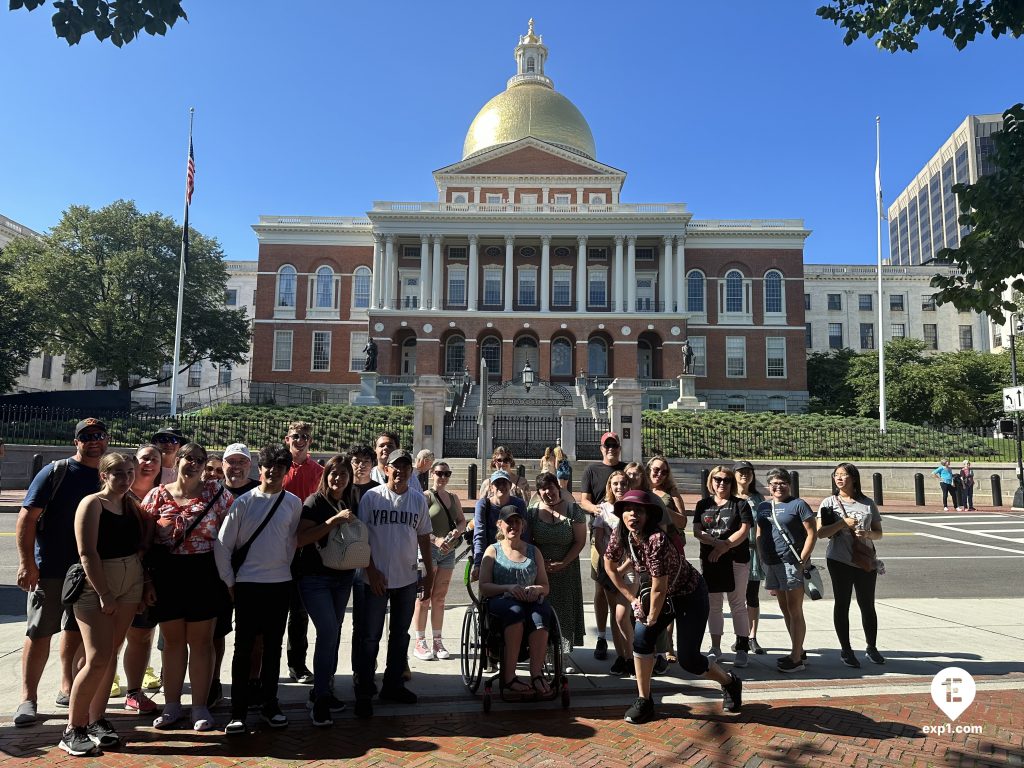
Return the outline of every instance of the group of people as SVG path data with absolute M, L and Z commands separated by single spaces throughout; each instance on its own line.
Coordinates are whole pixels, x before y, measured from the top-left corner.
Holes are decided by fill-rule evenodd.
M 949 511 L 949 502 L 951 498 L 956 512 L 975 512 L 974 499 L 975 476 L 970 460 L 965 459 L 960 469 L 956 471 L 952 470 L 949 458 L 944 458 L 931 474 L 939 480 L 942 496 L 943 511 Z

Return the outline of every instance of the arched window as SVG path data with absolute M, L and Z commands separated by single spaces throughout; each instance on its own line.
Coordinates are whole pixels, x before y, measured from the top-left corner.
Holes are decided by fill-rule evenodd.
M 725 311 L 728 313 L 742 313 L 744 310 L 743 293 L 743 275 L 737 270 L 731 270 L 726 274 L 725 281 Z
M 781 273 L 777 270 L 771 270 L 765 274 L 764 281 L 764 309 L 765 313 L 774 313 L 779 314 L 783 313 L 784 302 L 783 297 L 783 278 Z
M 492 336 L 485 338 L 481 344 L 481 355 L 487 364 L 488 370 L 488 378 L 493 379 L 500 380 L 502 375 L 501 368 L 501 354 L 502 348 L 501 341 L 497 338 Z
M 746 411 L 746 406 L 745 397 L 742 395 L 729 395 L 727 402 L 727 411 Z
M 551 346 L 551 377 L 571 377 L 573 373 L 572 364 L 572 345 L 566 338 L 557 338 L 552 341 Z
M 686 311 L 690 313 L 699 314 L 705 314 L 705 275 L 699 270 L 692 270 L 687 274 L 686 285 Z
M 360 266 L 355 269 L 353 277 L 353 291 L 352 304 L 353 308 L 360 309 L 369 308 L 371 289 L 371 271 L 368 267 Z
M 588 374 L 591 376 L 608 376 L 608 349 L 607 344 L 601 337 L 594 337 L 589 340 L 588 347 Z
M 315 283 L 315 301 L 314 308 L 321 309 L 331 309 L 334 304 L 333 298 L 334 276 L 332 268 L 327 266 L 323 266 L 317 269 Z
M 445 345 L 445 371 L 447 375 L 461 374 L 465 369 L 465 337 L 458 335 L 449 337 Z
M 535 72 L 535 60 L 532 56 L 527 58 L 526 63 L 526 72 L 530 73 Z
M 296 269 L 290 265 L 284 265 L 279 269 L 277 283 L 277 298 L 274 306 L 281 308 L 289 308 L 294 309 L 296 305 Z

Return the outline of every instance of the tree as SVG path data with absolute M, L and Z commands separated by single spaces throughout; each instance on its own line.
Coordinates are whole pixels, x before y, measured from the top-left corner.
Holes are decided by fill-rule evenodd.
M 1008 34 L 1015 38 L 1024 33 L 1024 4 L 1019 0 L 888 0 L 834 0 L 829 4 L 818 8 L 816 14 L 845 30 L 844 43 L 849 46 L 863 34 L 870 38 L 877 37 L 876 44 L 881 49 L 893 52 L 902 50 L 910 52 L 918 48 L 917 37 L 926 27 L 930 32 L 940 28 L 944 36 L 952 40 L 958 50 L 962 50 L 987 28 L 994 39 Z
M 153 35 L 163 35 L 180 19 L 188 20 L 180 0 L 59 0 L 52 4 L 56 10 L 52 17 L 52 23 L 57 36 L 64 39 L 70 45 L 78 44 L 85 35 L 94 34 L 100 42 L 108 39 L 117 47 L 132 41 L 141 31 Z M 10 10 L 24 9 L 32 12 L 44 4 L 44 0 L 10 0 Z
M 809 393 L 809 412 L 814 413 L 824 413 L 840 415 L 854 415 L 858 413 L 855 400 L 856 394 L 848 382 L 847 378 L 851 362 L 858 354 L 847 347 L 828 351 L 811 353 L 807 358 L 807 378 Z
M 34 323 L 35 308 L 20 292 L 16 291 L 12 283 L 15 266 L 12 255 L 6 251 L 0 251 L 0 393 L 6 392 L 12 388 L 25 365 L 35 353 L 38 343 L 32 331 Z
M 40 240 L 17 239 L 7 247 L 16 267 L 14 287 L 39 311 L 35 327 L 37 345 L 51 354 L 65 354 L 65 372 L 101 369 L 126 390 L 168 380 L 159 372 L 173 357 L 181 229 L 171 218 L 158 213 L 140 213 L 133 202 L 120 200 L 96 211 L 86 206 L 71 206 L 58 225 Z M 181 351 L 182 371 L 205 358 L 216 364 L 242 363 L 248 350 L 250 332 L 245 310 L 229 310 L 224 305 L 227 274 L 218 242 L 190 229 L 190 257 L 185 285 Z

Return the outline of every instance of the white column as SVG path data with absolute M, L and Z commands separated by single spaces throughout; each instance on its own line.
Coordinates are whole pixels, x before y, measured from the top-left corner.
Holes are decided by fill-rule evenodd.
M 397 301 L 399 294 L 396 293 L 397 269 L 397 260 L 395 256 L 395 235 L 389 233 L 386 237 L 385 259 L 386 265 L 385 270 L 385 286 L 383 291 L 384 303 L 385 308 L 397 308 Z
M 678 235 L 676 239 L 676 257 L 675 270 L 676 284 L 677 288 L 676 293 L 680 312 L 686 312 L 686 271 L 684 245 L 685 239 L 685 235 Z
M 582 210 L 581 206 L 585 203 L 583 198 L 584 188 L 582 187 L 576 187 L 576 196 L 577 210 Z
M 587 292 L 586 257 L 587 259 L 587 236 L 583 235 L 578 236 L 578 244 L 576 286 L 576 312 L 581 313 L 586 312 Z
M 623 261 L 623 243 L 624 237 L 620 235 L 615 235 L 615 245 L 613 299 L 614 304 L 612 308 L 613 312 L 621 312 L 624 300 L 623 295 L 624 278 Z
M 419 302 L 421 311 L 429 308 L 430 298 L 431 267 L 430 256 L 429 236 L 422 233 L 421 238 L 420 267 L 420 295 Z
M 514 236 L 505 236 L 505 243 L 504 291 L 504 312 L 513 312 L 514 268 Z
M 540 284 L 541 297 L 540 308 L 541 312 L 548 312 L 550 309 L 550 249 L 551 235 L 543 235 L 541 239 L 542 241 L 541 277 Z
M 431 308 L 435 310 L 440 310 L 443 308 L 442 301 L 442 289 L 444 282 L 444 277 L 442 269 L 442 237 L 436 234 L 433 239 L 433 259 L 432 282 L 432 297 Z
M 507 190 L 508 197 L 507 202 L 511 205 L 515 203 L 515 186 L 509 186 Z
M 545 211 L 549 210 L 548 206 L 549 202 L 549 187 L 544 186 L 546 187 L 542 187 L 542 198 L 541 202 L 542 206 L 541 210 Z
M 472 311 L 477 310 L 478 285 L 479 280 L 478 253 L 478 235 L 469 235 L 468 275 L 467 273 L 467 310 Z
M 628 238 L 627 261 L 627 277 L 626 279 L 628 312 L 632 313 L 636 311 L 636 279 L 635 258 L 636 236 L 631 234 Z
M 667 234 L 664 238 L 663 258 L 664 272 L 660 281 L 662 289 L 662 299 L 664 302 L 664 313 L 672 313 L 674 310 L 673 304 L 675 299 L 674 271 L 673 264 L 675 257 L 673 246 L 673 236 Z
M 374 245 L 370 307 L 374 309 L 380 308 L 382 304 L 381 292 L 383 265 L 382 242 L 382 236 L 378 233 L 374 233 Z

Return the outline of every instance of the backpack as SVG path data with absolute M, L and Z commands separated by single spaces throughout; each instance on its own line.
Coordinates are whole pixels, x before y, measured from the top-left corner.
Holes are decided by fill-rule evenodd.
M 64 480 L 68 470 L 69 464 L 69 460 L 65 458 L 51 462 L 52 470 L 48 479 L 49 489 L 49 494 L 47 502 L 37 521 L 37 531 L 42 531 L 44 527 L 44 518 L 47 507 L 59 489 Z

